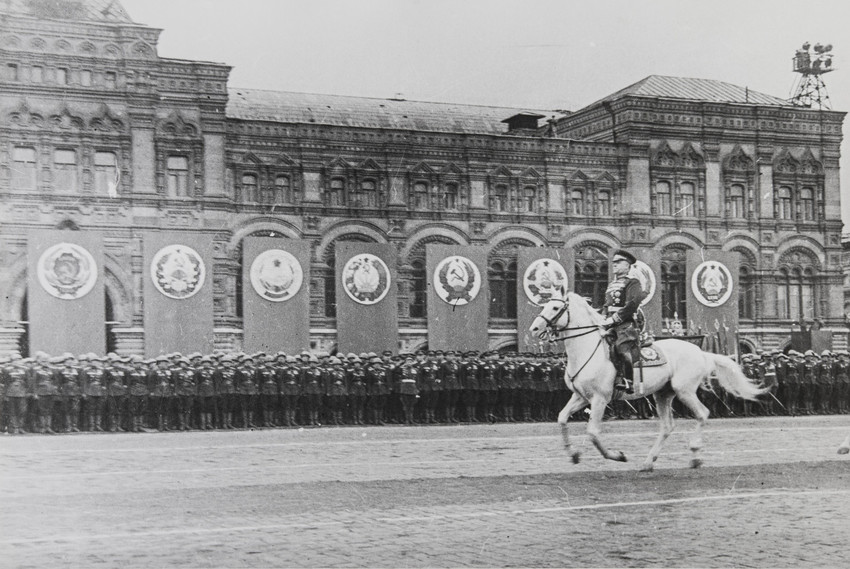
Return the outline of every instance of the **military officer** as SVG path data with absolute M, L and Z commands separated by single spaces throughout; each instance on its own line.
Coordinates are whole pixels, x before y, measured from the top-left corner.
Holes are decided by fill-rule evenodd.
M 31 375 L 31 381 L 34 386 L 34 396 L 38 417 L 38 432 L 42 434 L 55 434 L 52 425 L 54 406 L 59 392 L 55 380 L 55 368 L 51 366 L 48 355 L 43 352 L 36 352 L 35 360 L 29 371 Z
M 138 355 L 133 355 L 130 359 L 130 365 L 125 373 L 125 384 L 127 384 L 129 412 L 131 418 L 130 429 L 131 432 L 143 432 L 148 400 L 150 392 L 150 387 L 148 383 L 149 375 L 149 369 L 142 357 Z
M 835 365 L 836 393 L 835 399 L 837 406 L 837 412 L 841 414 L 847 414 L 850 401 L 850 354 L 847 350 L 837 351 L 837 361 Z
M 327 365 L 324 369 L 323 380 L 324 378 L 324 393 L 327 403 L 330 423 L 334 425 L 341 425 L 345 423 L 344 418 L 345 404 L 349 395 L 348 378 L 348 373 L 341 360 L 336 357 L 330 357 Z M 349 360 L 351 366 L 351 373 L 353 373 L 356 367 L 360 365 L 360 356 L 356 356 Z
M 283 364 L 277 370 L 276 375 L 282 412 L 281 424 L 288 426 L 297 426 L 296 414 L 299 407 L 301 395 L 301 371 L 294 356 L 286 356 Z
M 276 371 L 272 364 L 272 357 L 267 355 L 258 357 L 257 375 L 260 393 L 259 396 L 262 419 L 262 423 L 264 427 L 275 427 L 276 424 L 274 415 L 277 409 L 278 395 L 278 388 L 276 378 Z
M 515 422 L 514 414 L 515 404 L 517 398 L 518 382 L 516 371 L 516 364 L 512 353 L 501 353 L 499 356 L 500 368 L 499 379 L 500 377 L 499 399 L 502 410 L 503 419 L 508 422 Z
M 539 355 L 539 363 L 536 369 L 534 395 L 536 411 L 535 420 L 540 421 L 545 421 L 552 420 L 550 416 L 556 389 L 555 384 L 557 380 L 554 376 L 554 368 L 553 364 L 554 354 L 548 353 Z
M 532 421 L 532 406 L 534 398 L 534 388 L 536 367 L 532 359 L 532 354 L 526 352 L 517 358 L 517 380 L 519 386 L 517 392 L 517 403 L 522 412 L 523 421 L 528 422 Z
M 109 420 L 108 431 L 113 432 L 124 431 L 121 424 L 127 405 L 127 387 L 125 384 L 125 376 L 127 369 L 117 354 L 111 352 L 107 355 L 104 367 L 105 373 L 106 403 L 106 414 Z
M 633 365 L 640 361 L 639 342 L 640 330 L 635 321 L 635 315 L 643 298 L 644 294 L 639 281 L 628 274 L 637 259 L 629 252 L 622 250 L 617 250 L 612 257 L 612 269 L 615 279 L 607 286 L 603 314 L 606 318 L 603 325 L 609 332 L 615 353 L 620 356 L 619 361 L 614 363 L 618 370 L 614 387 L 627 393 L 632 393 L 631 382 L 633 378 Z
M 84 376 L 84 384 L 83 398 L 85 402 L 88 431 L 104 431 L 103 419 L 106 409 L 106 389 L 107 373 L 104 366 L 105 358 L 92 353 L 88 353 L 88 366 L 83 370 Z
M 200 429 L 205 430 L 210 430 L 214 429 L 214 417 L 216 413 L 216 389 L 215 385 L 217 376 L 216 370 L 213 366 L 213 359 L 209 356 L 203 356 L 198 360 L 198 366 L 195 370 L 195 374 L 194 381 L 196 385 L 197 399 L 199 411 L 200 423 Z
M 366 382 L 367 371 L 365 366 L 371 365 L 372 361 L 378 357 L 375 353 L 366 353 L 360 362 L 355 362 L 355 365 L 347 371 L 348 375 L 347 379 L 349 387 L 349 404 L 352 416 L 352 422 L 357 425 L 364 425 L 365 403 L 367 395 Z
M 415 424 L 414 411 L 416 400 L 419 393 L 417 383 L 419 372 L 415 363 L 415 359 L 412 354 L 408 354 L 405 358 L 404 363 L 401 368 L 401 372 L 397 388 L 402 408 L 404 424 L 410 425 Z
M 828 414 L 832 412 L 833 390 L 835 382 L 834 373 L 834 363 L 832 353 L 828 350 L 824 350 L 821 354 L 819 368 L 818 379 L 815 399 L 817 403 L 819 412 L 823 414 Z
M 28 382 L 28 376 L 27 363 L 25 359 L 18 357 L 13 359 L 5 369 L 5 383 L 6 387 L 5 398 L 8 404 L 9 423 L 8 434 L 21 434 L 25 433 L 24 424 L 26 419 L 30 397 L 34 395 Z
M 420 402 L 422 409 L 422 422 L 428 424 L 433 424 L 437 422 L 436 414 L 438 406 L 443 390 L 443 383 L 440 367 L 436 361 L 433 351 L 425 352 L 420 350 L 416 355 L 416 363 L 419 373 L 419 380 Z
M 323 371 L 319 366 L 319 361 L 316 356 L 306 353 L 306 359 L 302 352 L 302 362 L 307 361 L 307 366 L 302 368 L 302 374 L 301 381 L 303 397 L 306 409 L 307 417 L 304 423 L 313 426 L 320 426 L 319 415 L 322 408 L 322 400 L 324 389 L 324 375 Z
M 388 397 L 390 392 L 390 375 L 383 359 L 376 357 L 371 361 L 366 374 L 366 390 L 367 394 L 366 407 L 370 424 L 380 425 L 384 424 L 384 414 Z
M 802 384 L 804 408 L 805 415 L 811 415 L 815 413 L 815 398 L 819 377 L 820 368 L 817 355 L 813 350 L 807 350 L 804 354 L 805 359 L 803 365 Z
M 440 366 L 441 377 L 443 385 L 445 406 L 444 411 L 447 423 L 458 423 L 457 408 L 457 404 L 460 399 L 460 392 L 462 388 L 461 380 L 460 376 L 461 368 L 457 358 L 457 352 L 453 350 L 446 351 L 446 359 Z
M 498 354 L 495 352 L 486 352 L 482 355 L 484 359 L 479 370 L 479 387 L 481 392 L 480 403 L 482 407 L 483 418 L 487 421 L 492 422 L 496 422 L 496 407 L 498 403 L 500 379 L 500 367 L 498 361 Z
M 236 358 L 232 355 L 225 355 L 220 358 L 219 363 L 216 369 L 216 377 L 214 383 L 216 398 L 216 408 L 219 414 L 219 427 L 225 429 L 234 429 L 233 416 L 234 412 L 238 407 L 238 400 Z
M 237 385 L 239 408 L 243 428 L 255 428 L 254 417 L 256 406 L 256 401 L 259 391 L 257 380 L 257 370 L 255 364 L 255 358 L 251 355 L 244 354 L 240 358 L 240 362 L 237 368 Z
M 465 408 L 465 415 L 467 422 L 478 423 L 477 412 L 477 407 L 480 395 L 480 384 L 481 362 L 476 351 L 470 351 L 463 354 L 463 359 L 461 363 L 461 382 L 462 386 L 461 397 L 461 401 Z
M 786 372 L 788 391 L 788 398 L 787 402 L 790 416 L 794 416 L 800 414 L 801 389 L 802 383 L 803 363 L 802 354 L 794 350 L 788 352 L 788 359 L 786 368 Z

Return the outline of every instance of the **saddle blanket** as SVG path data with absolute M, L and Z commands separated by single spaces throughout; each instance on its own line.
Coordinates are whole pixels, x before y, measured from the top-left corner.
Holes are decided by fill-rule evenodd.
M 653 345 L 642 347 L 640 350 L 642 364 L 644 368 L 649 367 L 654 367 L 664 365 L 667 363 L 667 359 L 661 349 Z

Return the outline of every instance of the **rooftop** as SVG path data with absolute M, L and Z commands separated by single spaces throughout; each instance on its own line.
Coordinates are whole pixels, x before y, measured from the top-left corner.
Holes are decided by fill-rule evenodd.
M 45 19 L 87 21 L 107 23 L 134 23 L 127 12 L 118 0 L 0 0 L 0 13 Z
M 388 99 L 230 88 L 226 113 L 229 118 L 290 123 L 315 124 L 350 127 L 391 129 L 470 134 L 502 134 L 508 132 L 508 126 L 502 121 L 519 113 L 532 113 L 547 117 L 561 118 L 565 115 L 561 112 L 549 111 L 533 111 L 528 109 L 414 101 L 409 101 L 397 98 Z
M 628 96 L 656 98 L 670 98 L 721 103 L 735 103 L 776 106 L 792 106 L 787 100 L 743 87 L 717 80 L 651 75 L 639 81 L 589 105 L 589 107 L 604 102 L 613 101 Z

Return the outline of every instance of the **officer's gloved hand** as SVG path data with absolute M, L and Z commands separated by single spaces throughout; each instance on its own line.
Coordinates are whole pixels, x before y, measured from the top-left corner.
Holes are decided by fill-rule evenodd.
M 607 330 L 614 326 L 614 322 L 613 318 L 609 317 L 603 321 L 602 326 Z

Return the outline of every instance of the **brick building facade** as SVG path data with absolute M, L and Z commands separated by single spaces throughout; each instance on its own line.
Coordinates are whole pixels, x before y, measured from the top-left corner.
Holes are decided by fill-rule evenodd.
M 718 81 L 652 76 L 573 113 L 253 90 L 228 86 L 228 65 L 160 57 L 157 52 L 158 30 L 133 22 L 117 2 L 11 1 L 0 4 L 0 290 L 0 353 L 27 351 L 27 234 L 33 229 L 97 230 L 104 234 L 107 350 L 140 354 L 144 347 L 142 231 L 163 229 L 212 235 L 215 345 L 226 350 L 242 346 L 242 241 L 247 236 L 279 236 L 310 241 L 310 348 L 332 351 L 336 342 L 334 262 L 336 244 L 347 240 L 394 244 L 398 252 L 398 312 L 401 350 L 416 349 L 427 343 L 425 244 L 486 245 L 491 299 L 490 348 L 516 346 L 516 248 L 548 246 L 573 252 L 575 289 L 598 301 L 608 280 L 608 257 L 617 247 L 655 251 L 661 258 L 659 281 L 665 322 L 675 315 L 685 321 L 686 251 L 734 251 L 740 254 L 739 335 L 743 350 L 786 348 L 792 322 L 818 318 L 833 332 L 833 347 L 846 347 L 838 163 L 844 113 L 792 107 L 784 100 Z

